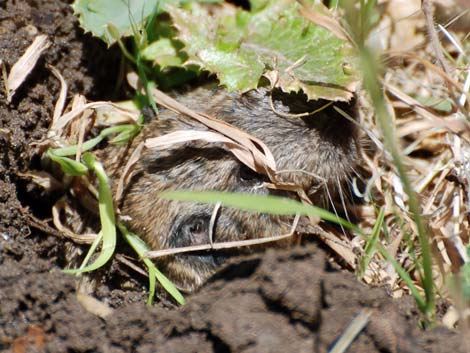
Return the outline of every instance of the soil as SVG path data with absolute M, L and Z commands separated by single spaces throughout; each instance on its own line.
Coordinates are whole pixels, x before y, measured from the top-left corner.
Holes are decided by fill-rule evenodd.
M 59 91 L 59 84 L 45 65 L 54 65 L 64 76 L 69 85 L 69 92 L 80 93 L 91 99 L 113 99 L 116 91 L 115 77 L 119 67 L 119 52 L 107 50 L 104 45 L 81 31 L 69 5 L 54 0 L 8 1 L 0 3 L 0 56 L 9 70 L 38 33 L 46 33 L 53 43 L 10 104 L 6 104 L 5 93 L 0 94 L 0 350 L 16 352 L 249 352 L 327 352 L 358 314 L 370 311 L 370 321 L 348 348 L 348 352 L 466 352 L 457 334 L 443 328 L 423 331 L 418 328 L 419 316 L 410 298 L 394 302 L 383 288 L 369 288 L 360 283 L 348 272 L 335 270 L 330 266 L 324 251 L 314 244 L 287 250 L 270 250 L 263 254 L 235 259 L 198 292 L 188 297 L 186 306 L 176 308 L 145 306 L 145 279 L 121 270 L 115 263 L 105 270 L 107 279 L 97 290 L 96 297 L 111 308 L 112 313 L 104 318 L 96 315 L 78 299 L 75 278 L 62 273 L 64 240 L 37 220 L 48 222 L 52 200 L 21 175 L 29 169 L 38 168 L 37 160 L 30 160 L 30 145 L 45 136 Z

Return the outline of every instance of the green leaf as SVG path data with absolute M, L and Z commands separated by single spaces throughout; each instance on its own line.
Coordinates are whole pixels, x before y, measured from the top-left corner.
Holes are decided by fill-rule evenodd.
M 109 142 L 116 145 L 122 145 L 126 143 L 133 138 L 141 131 L 141 127 L 139 125 L 135 124 L 128 124 L 125 129 L 124 129 L 115 137 Z
M 116 35 L 121 37 L 133 35 L 137 30 L 143 28 L 145 21 L 157 8 L 157 6 L 168 2 L 174 2 L 176 1 L 162 0 L 75 0 L 72 6 L 76 15 L 78 15 L 80 24 L 85 30 L 102 39 L 109 45 L 113 44 L 117 40 Z M 113 34 L 109 33 L 108 23 L 112 25 L 112 30 Z
M 182 67 L 184 59 L 178 51 L 175 45 L 175 42 L 168 38 L 162 38 L 152 43 L 141 51 L 142 59 L 152 61 L 154 64 L 159 65 L 161 69 L 168 67 Z
M 49 158 L 60 165 L 63 172 L 69 175 L 74 176 L 81 176 L 87 173 L 88 169 L 86 166 L 81 163 L 66 157 L 58 156 L 54 150 L 48 150 L 47 154 Z
M 206 7 L 193 2 L 183 9 L 171 6 L 167 7 L 178 31 L 178 37 L 185 45 L 184 49 L 189 56 L 188 63 L 195 64 L 208 71 L 217 75 L 222 84 L 226 85 L 229 90 L 235 90 L 244 92 L 257 87 L 260 77 L 264 74 L 270 79 L 272 84 L 286 92 L 303 90 L 310 99 L 324 98 L 331 100 L 349 100 L 358 81 L 357 60 L 354 50 L 348 42 L 337 37 L 326 29 L 310 22 L 298 12 L 301 6 L 298 2 L 287 0 L 264 2 L 256 1 L 255 11 L 249 12 L 239 9 L 235 10 L 229 6 L 215 13 Z M 315 9 L 325 14 L 327 10 L 323 6 L 315 5 Z
M 137 124 L 124 124 L 107 128 L 102 130 L 99 135 L 91 139 L 84 142 L 81 147 L 81 151 L 87 151 L 91 149 L 97 145 L 102 141 L 108 136 L 115 133 L 123 134 L 121 133 L 128 134 L 130 130 L 138 133 L 140 130 L 140 126 Z M 49 151 L 54 154 L 53 155 L 57 157 L 71 156 L 77 153 L 78 149 L 78 145 L 73 145 Z M 122 138 L 116 138 L 118 140 L 122 140 Z
M 163 198 L 179 201 L 192 201 L 204 203 L 216 204 L 220 202 L 223 206 L 239 208 L 248 211 L 279 215 L 295 215 L 297 214 L 309 216 L 319 217 L 325 220 L 337 223 L 342 225 L 361 234 L 363 233 L 358 227 L 330 212 L 321 208 L 315 206 L 305 205 L 295 200 L 276 196 L 267 196 L 237 193 L 230 193 L 211 191 L 164 191 L 158 195 Z
M 185 304 L 185 300 L 183 296 L 169 279 L 155 267 L 154 263 L 149 259 L 144 258 L 143 260 L 149 269 L 151 269 L 155 276 L 158 281 L 165 289 L 179 304 L 183 305 Z M 151 250 L 152 249 L 148 249 L 147 251 Z
M 98 199 L 100 220 L 101 224 L 102 244 L 100 253 L 97 259 L 92 264 L 80 269 L 72 270 L 65 270 L 66 273 L 74 274 L 96 270 L 106 264 L 113 254 L 116 246 L 116 234 L 115 217 L 112 196 L 108 178 L 101 163 L 97 161 L 94 155 L 88 152 L 84 154 L 82 158 L 88 168 L 94 171 L 98 179 L 98 187 L 99 195 Z
M 147 267 L 148 271 L 149 283 L 149 293 L 147 301 L 147 305 L 150 306 L 151 306 L 153 302 L 153 298 L 155 297 L 156 289 L 156 277 L 155 268 L 149 267 Z
M 125 239 L 142 259 L 144 263 L 147 267 L 149 275 L 149 293 L 148 304 L 151 305 L 155 292 L 155 277 L 158 281 L 164 288 L 179 304 L 183 305 L 185 304 L 185 300 L 183 296 L 170 280 L 158 270 L 153 262 L 149 259 L 143 257 L 146 252 L 151 250 L 143 240 L 139 238 L 136 234 L 128 231 L 126 227 L 123 224 L 119 223 L 118 224 L 119 229 Z
M 436 110 L 439 110 L 445 113 L 451 113 L 452 111 L 452 102 L 450 99 L 446 98 L 442 98 L 430 96 L 430 97 L 421 96 L 419 95 L 415 96 L 411 94 L 415 99 L 424 105 L 432 108 Z

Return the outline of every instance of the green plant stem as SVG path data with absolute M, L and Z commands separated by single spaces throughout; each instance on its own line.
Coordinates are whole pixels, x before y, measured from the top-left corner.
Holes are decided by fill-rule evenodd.
M 122 52 L 125 57 L 126 58 L 131 62 L 135 64 L 136 62 L 135 58 L 132 56 L 125 46 L 121 39 L 118 39 L 117 41 L 118 45 L 120 48 Z
M 101 142 L 105 138 L 109 135 L 114 133 L 118 133 L 134 125 L 128 124 L 120 125 L 107 128 L 103 129 L 98 136 L 83 143 L 81 147 L 81 151 L 87 151 L 91 149 Z M 78 145 L 74 145 L 66 147 L 53 150 L 55 155 L 63 157 L 66 156 L 70 156 L 76 154 L 77 152 Z
M 80 267 L 79 266 L 79 270 L 81 270 L 86 267 L 91 257 L 95 252 L 99 244 L 101 243 L 102 239 L 102 232 L 99 232 L 88 250 L 88 252 Z
M 154 98 L 151 91 L 151 84 L 149 81 L 145 72 L 145 65 L 142 60 L 140 52 L 137 52 L 136 57 L 136 64 L 138 75 L 143 86 L 145 90 L 145 94 L 147 99 L 155 114 L 158 114 L 158 109 Z
M 364 83 L 372 99 L 376 112 L 376 118 L 379 126 L 383 133 L 385 145 L 390 153 L 408 198 L 409 209 L 417 228 L 419 241 L 421 250 L 423 274 L 422 283 L 425 293 L 426 301 L 423 307 L 423 312 L 431 321 L 435 313 L 435 308 L 434 289 L 432 273 L 432 261 L 431 248 L 428 233 L 420 213 L 420 206 L 410 181 L 403 165 L 400 151 L 397 147 L 398 143 L 394 131 L 393 122 L 387 111 L 383 92 L 377 76 L 378 75 L 377 62 L 370 51 L 366 47 L 361 47 L 361 55 L 364 77 Z

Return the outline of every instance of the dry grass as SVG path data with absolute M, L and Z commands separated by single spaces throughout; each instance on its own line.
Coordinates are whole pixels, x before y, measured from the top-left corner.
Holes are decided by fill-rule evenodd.
M 467 251 L 469 240 L 469 227 L 470 177 L 469 160 L 470 152 L 468 83 L 470 58 L 469 23 L 466 31 L 452 31 L 452 27 L 438 31 L 442 47 L 436 48 L 436 42 L 429 40 L 429 27 L 421 10 L 419 1 L 406 1 L 393 0 L 385 7 L 380 26 L 373 34 L 372 44 L 382 46 L 384 62 L 383 83 L 387 98 L 388 110 L 393 119 L 408 176 L 419 199 L 421 210 L 431 241 L 433 257 L 433 279 L 437 295 L 447 303 L 453 301 L 445 283 L 451 274 L 458 272 L 463 263 L 468 262 Z M 363 152 L 364 163 L 363 167 L 368 176 L 366 203 L 355 208 L 363 216 L 359 226 L 367 233 L 371 234 L 379 209 L 385 210 L 384 229 L 378 240 L 410 275 L 419 289 L 422 275 L 419 267 L 420 251 L 416 226 L 410 213 L 408 199 L 394 163 L 382 146 L 383 135 L 365 98 L 359 121 L 368 134 Z M 389 284 L 394 297 L 400 297 L 410 292 L 394 268 L 377 253 L 373 257 L 363 276 L 365 283 L 380 285 Z M 350 245 L 360 257 L 364 256 L 368 240 L 358 237 L 350 240 Z M 455 16 L 462 11 L 454 4 Z M 444 66 L 438 58 L 445 60 Z M 443 55 L 436 55 L 438 49 Z

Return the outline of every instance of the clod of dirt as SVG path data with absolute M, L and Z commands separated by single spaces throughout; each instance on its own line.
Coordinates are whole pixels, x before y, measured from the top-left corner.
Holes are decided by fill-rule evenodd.
M 348 352 L 466 352 L 457 335 L 441 328 L 426 333 L 419 330 L 415 319 L 406 316 L 397 308 L 397 304 L 381 289 L 368 287 L 357 282 L 350 273 L 331 271 L 322 250 L 313 245 L 281 251 L 270 250 L 265 254 L 235 260 L 198 293 L 189 298 L 187 306 L 171 311 L 160 308 L 149 308 L 141 304 L 133 304 L 117 309 L 104 321 L 87 312 L 76 300 L 73 278 L 57 272 L 50 273 L 43 269 L 35 273 L 25 273 L 14 269 L 15 263 L 9 259 L 1 265 L 0 280 L 6 284 L 0 293 L 2 312 L 0 320 L 0 344 L 14 343 L 26 335 L 31 327 L 38 327 L 44 331 L 44 344 L 41 348 L 46 352 L 70 351 L 145 352 L 161 351 L 248 352 L 326 352 L 343 333 L 354 317 L 366 308 L 372 310 L 371 320 L 349 347 Z

